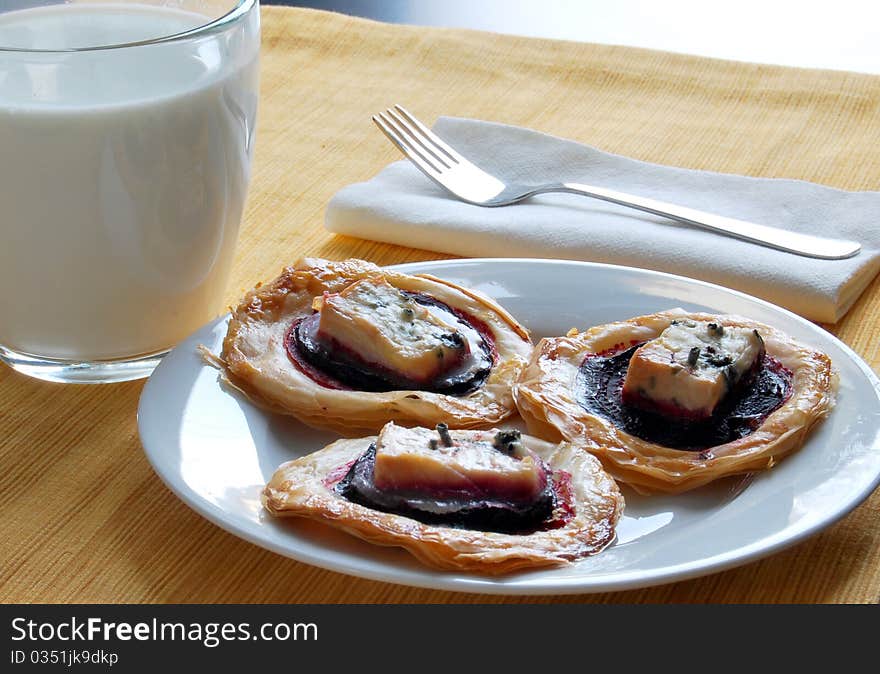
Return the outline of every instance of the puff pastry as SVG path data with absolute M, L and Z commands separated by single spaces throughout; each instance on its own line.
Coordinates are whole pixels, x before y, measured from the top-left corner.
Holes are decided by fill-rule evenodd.
M 336 441 L 323 449 L 280 466 L 262 492 L 263 505 L 272 515 L 313 518 L 375 544 L 402 547 L 424 563 L 437 568 L 494 575 L 532 568 L 564 565 L 602 550 L 614 540 L 615 528 L 624 508 L 624 501 L 616 484 L 592 455 L 571 443 L 552 444 L 529 436 L 517 437 L 529 454 L 540 458 L 552 472 L 557 500 L 549 523 L 529 532 L 512 533 L 478 530 L 421 521 L 405 515 L 382 511 L 353 501 L 341 494 L 340 485 L 355 465 L 376 444 L 377 436 Z M 451 442 L 491 442 L 497 430 L 486 431 L 449 431 Z
M 382 269 L 357 258 L 338 262 L 305 258 L 273 280 L 250 291 L 233 312 L 221 353 L 214 363 L 223 369 L 228 382 L 262 405 L 295 416 L 309 425 L 336 431 L 348 437 L 377 431 L 387 420 L 406 425 L 433 426 L 441 421 L 456 429 L 490 426 L 516 412 L 510 389 L 534 348 L 526 330 L 498 304 L 481 294 L 428 275 L 409 275 Z M 410 350 L 422 353 L 389 354 L 389 336 L 386 301 L 390 292 L 399 294 L 407 304 L 393 309 L 413 320 L 413 310 L 422 313 L 445 344 L 433 345 L 439 358 L 455 359 L 462 350 L 483 359 L 484 366 L 470 383 L 449 378 L 446 390 L 431 390 L 411 383 L 418 380 L 394 372 L 398 385 L 388 385 L 388 390 L 365 390 L 357 384 L 336 381 L 291 352 L 290 342 L 325 305 L 330 308 L 319 319 L 346 339 L 368 359 L 384 348 L 389 364 L 412 362 L 422 377 L 434 366 L 425 360 L 426 341 L 420 333 L 408 337 Z M 375 326 L 369 326 L 370 312 L 357 309 L 364 296 L 372 296 L 376 308 Z M 379 344 L 371 350 L 357 340 L 357 329 L 371 332 L 364 337 Z M 478 330 L 480 345 L 466 345 L 456 332 L 473 335 Z M 323 352 L 334 358 L 347 350 L 330 346 Z M 310 345 L 308 333 L 302 337 L 302 345 Z
M 828 414 L 835 402 L 836 374 L 828 356 L 796 341 L 779 330 L 740 316 L 687 313 L 681 310 L 671 310 L 595 327 L 583 332 L 571 331 L 567 336 L 542 340 L 536 347 L 529 365 L 523 370 L 514 391 L 517 406 L 532 433 L 548 438 L 557 438 L 582 443 L 595 455 L 614 478 L 641 493 L 680 493 L 706 484 L 721 477 L 771 468 L 781 458 L 800 447 L 815 424 Z M 585 381 L 583 370 L 589 357 L 599 354 L 619 354 L 656 338 L 674 322 L 683 321 L 707 322 L 721 331 L 726 326 L 758 332 L 771 363 L 785 376 L 787 389 L 775 408 L 754 428 L 740 437 L 733 436 L 717 444 L 701 447 L 673 447 L 626 431 L 613 416 L 586 402 L 590 393 L 580 390 Z

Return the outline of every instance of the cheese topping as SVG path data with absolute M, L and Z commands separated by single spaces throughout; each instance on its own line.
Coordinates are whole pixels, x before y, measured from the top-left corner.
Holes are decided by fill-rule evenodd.
M 663 411 L 697 419 L 709 417 L 727 394 L 752 373 L 764 357 L 764 343 L 756 330 L 717 323 L 687 320 L 674 322 L 656 338 L 644 344 L 635 351 L 630 361 L 623 387 L 623 398 L 626 403 L 658 408 Z
M 462 493 L 481 498 L 492 497 L 528 501 L 539 497 L 548 482 L 543 464 L 517 442 L 505 437 L 501 443 L 496 440 L 506 432 L 496 434 L 482 431 L 449 431 L 441 424 L 436 431 L 423 428 L 408 429 L 389 423 L 382 430 L 377 440 L 373 480 L 377 488 L 387 491 L 436 494 L 451 493 Z
M 365 279 L 352 284 L 338 294 L 326 294 L 315 306 L 321 310 L 317 335 L 320 340 L 332 340 L 352 351 L 365 362 L 378 365 L 394 372 L 405 374 L 409 379 L 426 381 L 460 363 L 471 353 L 473 337 L 463 333 L 463 324 L 447 311 L 434 310 L 415 301 L 383 279 Z

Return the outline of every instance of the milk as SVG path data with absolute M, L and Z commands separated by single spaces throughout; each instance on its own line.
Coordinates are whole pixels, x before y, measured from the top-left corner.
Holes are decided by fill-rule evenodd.
M 21 353 L 59 359 L 96 360 L 127 357 L 166 350 L 220 312 L 246 194 L 253 146 L 253 127 L 257 103 L 258 11 L 253 11 L 228 30 L 185 41 L 74 53 L 0 52 L 0 345 Z M 60 49 L 137 41 L 176 33 L 208 23 L 207 17 L 178 10 L 137 5 L 117 6 L 73 4 L 0 14 L 0 47 Z

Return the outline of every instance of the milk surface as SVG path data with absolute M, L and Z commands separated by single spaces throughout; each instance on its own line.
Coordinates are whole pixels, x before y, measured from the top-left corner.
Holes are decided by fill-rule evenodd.
M 54 358 L 92 360 L 125 357 L 167 349 L 220 312 L 249 179 L 257 98 L 258 12 L 253 12 L 229 30 L 192 39 L 144 46 L 80 52 L 20 53 L 0 50 L 0 345 L 22 353 Z M 208 23 L 208 17 L 172 9 L 135 5 L 118 6 L 74 4 L 0 14 L 0 47 L 54 50 L 131 42 L 180 32 Z

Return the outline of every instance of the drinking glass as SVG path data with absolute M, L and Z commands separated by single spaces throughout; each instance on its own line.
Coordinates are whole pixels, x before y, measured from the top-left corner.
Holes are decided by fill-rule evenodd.
M 66 2 L 46 0 L 0 0 L 0 359 L 24 374 L 53 381 L 89 383 L 120 381 L 147 376 L 171 347 L 221 312 L 250 176 L 258 95 L 259 0 L 161 0 Z

